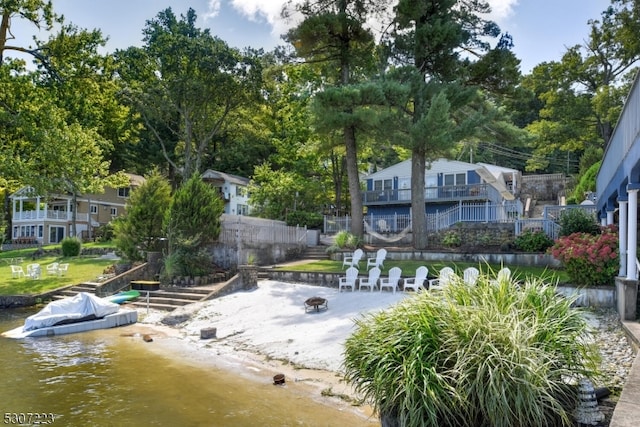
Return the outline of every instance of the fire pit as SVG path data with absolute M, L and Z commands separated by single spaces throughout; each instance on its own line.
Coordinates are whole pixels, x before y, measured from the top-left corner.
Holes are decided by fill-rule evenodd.
M 315 296 L 307 299 L 304 303 L 305 308 L 305 312 L 309 312 L 309 309 L 314 310 L 317 312 L 328 309 L 328 301 L 324 298 Z

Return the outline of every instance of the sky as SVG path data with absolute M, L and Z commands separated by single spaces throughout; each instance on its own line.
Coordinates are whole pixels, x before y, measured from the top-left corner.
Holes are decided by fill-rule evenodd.
M 54 12 L 65 15 L 65 21 L 70 22 L 81 28 L 101 29 L 104 36 L 108 37 L 107 51 L 142 45 L 142 31 L 147 20 L 154 18 L 160 11 L 170 7 L 176 15 L 186 14 L 189 7 L 194 9 L 198 17 L 197 27 L 209 28 L 211 33 L 226 41 L 230 46 L 241 48 L 250 47 L 268 50 L 285 43 L 280 36 L 287 31 L 290 24 L 280 17 L 280 10 L 286 0 L 76 0 L 53 0 Z M 503 32 L 507 32 L 513 36 L 515 54 L 521 61 L 521 72 L 526 75 L 538 63 L 559 60 L 568 47 L 582 43 L 588 38 L 589 30 L 587 23 L 589 19 L 599 19 L 603 10 L 609 5 L 610 0 L 488 0 L 493 10 L 489 18 L 497 22 Z M 31 43 L 31 34 L 36 34 L 36 28 L 14 28 L 14 33 L 19 39 L 14 43 L 24 45 Z M 39 37 L 45 38 L 46 34 L 39 33 Z

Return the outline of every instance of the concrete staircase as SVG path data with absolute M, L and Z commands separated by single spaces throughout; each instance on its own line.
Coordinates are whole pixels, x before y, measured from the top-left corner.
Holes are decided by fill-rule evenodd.
M 141 297 L 128 303 L 138 308 L 148 308 L 167 311 L 172 311 L 177 308 L 186 305 L 196 302 L 205 300 L 212 292 L 212 288 L 186 287 L 175 287 L 153 291 L 141 291 Z
M 308 246 L 303 254 L 303 258 L 308 259 L 312 259 L 325 260 L 330 258 L 326 251 L 327 246 L 321 245 L 316 246 Z
M 62 299 L 69 297 L 75 296 L 77 294 L 81 292 L 85 292 L 95 294 L 95 292 L 100 283 L 90 282 L 84 282 L 77 285 L 72 286 L 61 291 L 52 296 L 52 298 L 57 300 Z
M 149 291 L 147 297 L 147 291 L 140 291 L 140 297 L 136 300 L 128 302 L 127 304 L 138 308 L 150 308 L 159 310 L 170 311 L 182 306 L 207 299 L 211 293 L 218 289 L 224 283 L 202 287 L 174 287 L 153 291 Z M 57 300 L 71 297 L 80 292 L 85 292 L 95 294 L 96 289 L 101 283 L 85 282 L 78 285 L 74 285 L 55 294 L 51 297 Z

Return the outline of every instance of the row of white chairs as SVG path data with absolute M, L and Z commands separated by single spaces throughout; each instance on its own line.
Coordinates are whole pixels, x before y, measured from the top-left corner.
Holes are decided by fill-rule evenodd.
M 359 262 L 363 259 L 364 255 L 364 251 L 361 249 L 356 249 L 352 255 L 347 255 L 343 257 L 343 263 L 342 267 L 347 269 L 351 267 L 359 268 Z M 384 261 L 386 258 L 387 250 L 383 248 L 377 250 L 375 257 L 367 258 L 367 262 L 366 267 L 368 271 L 371 268 L 383 268 Z
M 372 268 L 369 272 L 368 276 L 360 277 L 358 269 L 354 267 L 349 267 L 346 272 L 346 275 L 339 278 L 339 293 L 344 288 L 348 288 L 355 291 L 357 281 L 359 291 L 366 287 L 372 292 L 378 285 L 381 292 L 384 288 L 388 288 L 394 292 L 399 287 L 402 271 L 398 266 L 390 269 L 387 277 L 381 277 L 381 270 L 377 267 Z M 403 289 L 406 291 L 411 290 L 415 292 L 425 289 L 425 281 L 429 290 L 437 290 L 442 289 L 453 281 L 458 279 L 454 270 L 450 267 L 444 267 L 440 270 L 437 278 L 428 279 L 428 269 L 425 265 L 417 268 L 415 276 L 403 279 Z M 464 283 L 471 286 L 476 284 L 481 272 L 476 267 L 468 267 L 463 272 L 462 279 Z M 511 273 L 510 268 L 504 267 L 497 272 L 496 279 L 491 283 L 498 283 L 510 279 Z

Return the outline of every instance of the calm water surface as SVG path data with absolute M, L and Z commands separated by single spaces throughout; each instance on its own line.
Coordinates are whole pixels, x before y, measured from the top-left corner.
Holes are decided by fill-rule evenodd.
M 194 367 L 149 351 L 137 340 L 113 332 L 121 328 L 110 330 L 94 331 L 48 338 L 36 338 L 17 340 L 0 337 L 0 404 L 4 425 L 41 425 L 54 419 L 52 426 L 303 426 L 371 426 L 376 424 L 349 412 L 324 405 L 284 387 L 278 387 L 266 382 L 262 384 L 253 382 L 228 372 L 207 368 Z M 23 324 L 25 318 L 34 312 L 25 310 L 0 310 L 0 331 L 5 331 Z M 28 413 L 47 414 L 27 421 Z M 14 424 L 16 415 L 25 423 Z

